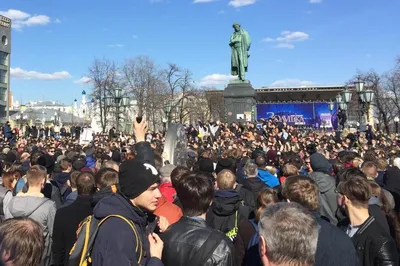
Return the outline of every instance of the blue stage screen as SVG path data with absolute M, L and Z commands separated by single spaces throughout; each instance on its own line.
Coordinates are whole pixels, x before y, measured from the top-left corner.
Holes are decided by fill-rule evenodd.
M 275 118 L 280 122 L 285 123 L 289 125 L 300 126 L 310 126 L 318 128 L 330 128 L 337 129 L 338 124 L 337 117 L 337 105 L 335 105 L 334 110 L 330 112 L 328 103 L 274 103 L 272 104 L 257 104 L 257 120 Z

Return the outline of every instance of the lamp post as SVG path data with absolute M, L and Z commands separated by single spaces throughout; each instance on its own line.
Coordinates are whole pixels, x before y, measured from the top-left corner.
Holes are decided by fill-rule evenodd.
M 400 119 L 400 118 L 396 116 L 394 119 L 395 125 L 396 134 L 398 134 L 398 127 Z
M 361 121 L 361 117 L 365 115 L 366 112 L 367 116 L 367 120 L 365 124 L 369 124 L 369 113 L 370 105 L 373 101 L 375 92 L 369 89 L 365 90 L 364 91 L 364 87 L 365 83 L 363 81 L 359 80 L 355 82 L 355 86 L 358 96 L 358 102 L 359 106 L 358 115 L 359 121 Z
M 116 128 L 117 133 L 119 131 L 119 127 L 120 113 L 121 109 L 125 110 L 123 109 L 127 108 L 130 104 L 129 100 L 130 101 L 129 97 L 123 96 L 122 89 L 118 88 L 117 87 L 114 91 L 114 95 L 113 96 L 109 96 L 105 98 L 105 105 L 109 107 L 115 107 Z
M 164 107 L 165 115 L 165 119 L 162 121 L 166 121 L 164 123 L 164 132 L 166 132 L 167 128 L 167 126 L 170 122 L 171 118 L 170 114 L 171 114 L 172 105 L 171 101 L 168 101 L 166 105 Z

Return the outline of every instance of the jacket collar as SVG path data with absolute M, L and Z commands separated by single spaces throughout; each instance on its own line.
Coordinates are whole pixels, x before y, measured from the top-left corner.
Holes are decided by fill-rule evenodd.
M 182 223 L 183 223 L 198 227 L 205 228 L 207 227 L 206 221 L 202 219 L 198 219 L 186 216 L 182 216 L 179 222 Z
M 375 218 L 373 216 L 369 216 L 369 218 L 362 224 L 353 237 L 360 235 L 375 221 Z

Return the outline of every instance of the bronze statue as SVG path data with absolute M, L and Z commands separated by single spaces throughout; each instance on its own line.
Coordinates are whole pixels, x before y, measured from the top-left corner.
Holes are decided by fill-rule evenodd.
M 241 26 L 238 22 L 233 24 L 234 32 L 230 38 L 230 42 L 229 44 L 231 48 L 231 75 L 238 76 L 238 81 L 245 82 L 245 74 L 248 70 L 248 59 L 250 56 L 249 52 L 251 43 L 250 37 L 247 31 L 241 28 Z

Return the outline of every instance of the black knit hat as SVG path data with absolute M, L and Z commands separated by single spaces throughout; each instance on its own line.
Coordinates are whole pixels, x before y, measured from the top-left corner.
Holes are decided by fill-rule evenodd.
M 144 192 L 151 186 L 156 183 L 160 181 L 158 172 L 155 167 L 149 164 L 136 159 L 132 159 L 124 162 L 120 165 L 119 178 L 119 183 L 121 192 L 129 199 L 133 199 L 135 198 Z
M 214 164 L 212 160 L 208 158 L 200 158 L 199 163 L 199 171 L 209 173 L 213 173 L 214 171 Z

